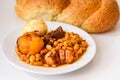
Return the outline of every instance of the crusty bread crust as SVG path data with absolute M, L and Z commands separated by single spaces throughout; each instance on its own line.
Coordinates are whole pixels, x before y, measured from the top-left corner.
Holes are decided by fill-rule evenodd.
M 50 20 L 54 20 L 55 16 L 56 16 L 61 13 L 63 9 L 67 7 L 69 3 L 69 0 L 16 0 L 16 3 L 15 8 L 16 12 L 18 15 L 19 16 L 25 20 L 36 19 Z
M 38 19 L 54 21 L 58 21 L 68 23 L 79 27 L 85 30 L 90 33 L 99 33 L 107 31 L 113 28 L 116 24 L 119 19 L 119 10 L 118 5 L 116 1 L 117 0 L 16 0 L 15 10 L 18 16 L 27 21 L 33 19 Z

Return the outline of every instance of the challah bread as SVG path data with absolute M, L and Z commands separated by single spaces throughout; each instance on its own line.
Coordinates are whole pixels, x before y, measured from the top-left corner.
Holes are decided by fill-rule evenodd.
M 15 8 L 16 12 L 18 15 L 19 16 L 25 20 L 37 19 L 50 20 L 54 20 L 55 16 L 56 16 L 62 12 L 62 10 L 68 6 L 69 2 L 69 0 L 16 0 L 16 3 Z
M 38 19 L 54 21 L 58 21 L 68 23 L 79 27 L 85 30 L 90 33 L 98 33 L 107 31 L 113 28 L 116 24 L 119 19 L 119 10 L 118 5 L 116 1 L 117 0 L 16 0 L 16 2 L 15 9 L 18 16 L 27 21 L 33 19 Z

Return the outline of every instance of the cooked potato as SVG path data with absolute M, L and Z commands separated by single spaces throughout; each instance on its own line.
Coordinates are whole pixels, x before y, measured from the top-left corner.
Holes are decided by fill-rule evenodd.
M 23 33 L 31 32 L 35 32 L 39 35 L 43 35 L 47 33 L 47 25 L 41 20 L 32 20 L 28 21 L 25 25 L 23 29 Z

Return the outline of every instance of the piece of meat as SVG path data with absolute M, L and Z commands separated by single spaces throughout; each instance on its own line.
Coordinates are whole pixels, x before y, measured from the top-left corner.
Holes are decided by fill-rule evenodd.
M 63 50 L 59 50 L 59 55 L 61 64 L 62 64 L 66 63 L 65 59 L 66 61 L 65 57 L 66 59 L 65 55 L 65 51 Z
M 74 60 L 74 53 L 70 50 L 65 50 L 66 62 L 67 63 L 69 64 L 73 62 Z
M 58 39 L 63 38 L 65 36 L 65 32 L 63 30 L 61 26 L 60 25 L 57 29 L 51 32 L 50 37 Z
M 55 57 L 54 56 L 56 55 L 51 52 L 48 52 L 45 56 L 45 60 L 47 64 L 51 66 L 56 65 Z
M 56 62 L 58 65 L 62 63 L 60 63 L 60 59 L 59 52 L 57 51 L 52 52 L 55 53 L 55 58 Z
M 52 44 L 50 41 L 51 38 L 55 40 L 62 38 L 65 36 L 65 32 L 63 30 L 61 26 L 60 25 L 57 29 L 50 32 L 43 36 L 44 43 L 45 45 L 49 43 L 49 44 L 53 45 Z

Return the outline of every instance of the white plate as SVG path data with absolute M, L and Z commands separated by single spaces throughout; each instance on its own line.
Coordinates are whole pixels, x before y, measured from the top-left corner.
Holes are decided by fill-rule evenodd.
M 46 22 L 47 26 L 48 24 L 48 29 L 49 31 L 52 30 L 56 29 L 58 26 L 62 26 L 62 27 L 64 31 L 78 33 L 81 37 L 87 41 L 89 45 L 88 49 L 81 59 L 80 59 L 76 62 L 72 64 L 65 66 L 56 68 L 52 68 L 38 67 L 30 65 L 27 64 L 19 60 L 18 57 L 15 52 L 15 47 L 17 38 L 21 35 L 22 35 L 22 27 L 20 28 L 16 27 L 16 29 L 14 30 L 5 37 L 3 41 L 2 48 L 3 54 L 6 59 L 7 59 L 7 61 L 16 67 L 24 71 L 25 71 L 38 74 L 45 74 L 49 75 L 56 74 L 61 74 L 70 72 L 81 68 L 87 64 L 92 60 L 95 55 L 96 51 L 96 46 L 94 41 L 90 35 L 84 31 L 72 25 L 67 24 L 58 22 Z

